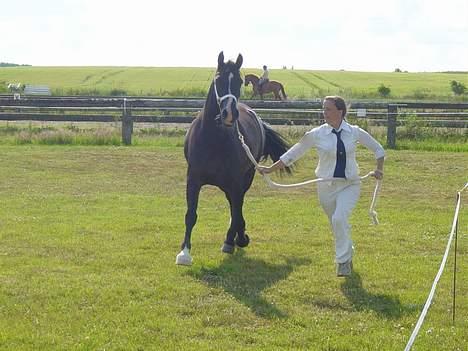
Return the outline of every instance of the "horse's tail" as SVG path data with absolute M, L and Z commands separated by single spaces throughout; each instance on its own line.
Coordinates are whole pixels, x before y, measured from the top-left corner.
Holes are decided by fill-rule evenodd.
M 271 126 L 263 121 L 262 120 L 262 124 L 265 131 L 265 143 L 263 152 L 262 156 L 262 160 L 263 160 L 269 157 L 275 162 L 288 150 L 290 146 L 287 140 L 279 133 L 273 130 Z M 292 170 L 291 167 L 286 167 L 287 173 L 291 173 Z
M 285 92 L 284 88 L 282 84 L 280 84 L 281 93 L 282 93 L 284 100 L 287 100 L 287 96 Z

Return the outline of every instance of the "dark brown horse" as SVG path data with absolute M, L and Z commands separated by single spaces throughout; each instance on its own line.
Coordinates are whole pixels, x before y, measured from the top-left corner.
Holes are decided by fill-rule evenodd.
M 222 51 L 218 58 L 218 65 L 215 77 L 209 89 L 204 107 L 192 124 L 185 138 L 184 152 L 188 164 L 186 193 L 187 207 L 185 218 L 185 236 L 181 247 L 182 251 L 177 255 L 176 264 L 189 265 L 193 262 L 190 255 L 192 230 L 197 220 L 197 208 L 200 190 L 203 185 L 209 184 L 219 187 L 224 193 L 230 205 L 231 220 L 222 249 L 224 253 L 233 253 L 236 245 L 240 247 L 246 247 L 249 243 L 249 237 L 245 232 L 245 222 L 242 211 L 244 197 L 251 185 L 255 174 L 255 169 L 242 146 L 238 136 L 240 132 L 243 136 L 245 141 L 257 161 L 269 156 L 274 162 L 287 150 L 288 146 L 283 137 L 274 131 L 257 117 L 255 113 L 246 105 L 238 102 L 242 83 L 240 69 L 243 59 L 240 54 L 235 62 L 229 61 L 225 63 Z
M 259 83 L 260 78 L 254 74 L 246 74 L 245 77 L 245 86 L 247 86 L 251 83 L 253 87 L 253 93 L 252 97 L 253 99 L 256 95 L 260 95 L 261 99 L 263 99 L 263 94 L 273 93 L 276 100 L 287 100 L 287 96 L 281 83 L 277 81 L 271 80 L 264 84 L 260 88 L 258 83 Z

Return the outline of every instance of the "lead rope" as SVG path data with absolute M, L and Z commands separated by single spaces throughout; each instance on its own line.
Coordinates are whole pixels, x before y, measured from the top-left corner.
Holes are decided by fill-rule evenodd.
M 414 329 L 409 339 L 404 351 L 410 351 L 415 340 L 424 321 L 425 317 L 432 302 L 438 282 L 443 272 L 448 256 L 450 250 L 453 237 L 457 238 L 457 232 L 459 211 L 461 206 L 461 194 L 464 190 L 468 188 L 468 181 L 461 190 L 457 192 L 457 201 L 451 230 L 444 255 L 437 274 L 434 280 L 429 294 L 425 304 Z M 454 275 L 456 272 L 456 265 L 454 268 Z M 455 247 L 455 256 L 456 254 L 456 245 Z M 452 312 L 455 313 L 455 308 Z M 455 293 L 455 287 L 454 289 L 454 295 Z
M 310 184 L 322 182 L 339 181 L 343 181 L 343 178 L 318 178 L 298 183 L 292 184 L 280 184 L 273 181 L 270 178 L 267 174 L 262 174 L 264 179 L 270 187 L 275 188 L 283 189 L 303 187 L 304 186 Z M 371 218 L 374 225 L 378 225 L 379 223 L 376 210 L 375 212 L 377 197 L 381 187 L 381 180 L 377 180 L 375 186 L 371 203 L 369 210 L 369 215 Z M 256 168 L 258 167 L 258 164 L 251 152 L 249 146 L 245 143 L 244 138 L 240 131 L 238 127 L 238 123 L 236 123 L 235 127 L 237 131 L 239 140 L 247 155 Z M 358 179 L 363 180 L 374 174 L 375 173 L 372 171 Z

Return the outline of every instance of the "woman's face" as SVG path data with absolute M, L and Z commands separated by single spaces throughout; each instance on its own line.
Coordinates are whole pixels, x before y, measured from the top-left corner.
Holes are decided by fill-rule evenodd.
M 325 100 L 323 104 L 323 114 L 326 122 L 330 125 L 335 128 L 339 127 L 342 121 L 342 111 L 338 110 L 333 100 Z

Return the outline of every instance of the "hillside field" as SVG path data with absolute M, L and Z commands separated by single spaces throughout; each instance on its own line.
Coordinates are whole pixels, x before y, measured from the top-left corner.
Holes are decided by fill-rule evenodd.
M 7 93 L 7 83 L 20 82 L 24 84 L 47 85 L 51 88 L 53 95 L 123 95 L 177 97 L 204 97 L 213 78 L 215 68 L 206 68 L 115 67 L 0 67 L 0 93 Z M 324 71 L 279 69 L 271 69 L 270 79 L 282 82 L 290 99 L 313 99 L 336 93 L 350 99 L 379 99 L 377 88 L 382 84 L 392 89 L 389 99 L 412 100 L 468 101 L 468 96 L 454 96 L 449 83 L 454 80 L 468 86 L 468 73 L 432 73 L 378 72 Z M 251 73 L 260 74 L 260 69 L 242 68 L 243 74 Z M 250 97 L 253 89 L 249 86 L 244 89 L 244 97 Z

